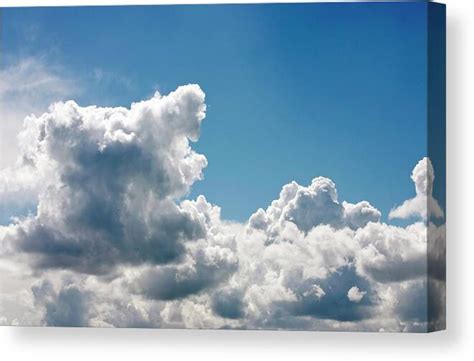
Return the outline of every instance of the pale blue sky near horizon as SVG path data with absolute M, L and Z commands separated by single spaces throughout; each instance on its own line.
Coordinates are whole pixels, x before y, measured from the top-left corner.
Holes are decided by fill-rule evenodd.
M 82 105 L 128 105 L 132 102 L 151 96 L 156 89 L 165 94 L 183 84 L 198 83 L 206 93 L 207 117 L 203 123 L 201 137 L 192 147 L 207 157 L 209 165 L 204 171 L 204 180 L 194 184 L 190 199 L 201 194 L 222 208 L 223 218 L 244 221 L 258 208 L 265 208 L 276 198 L 282 186 L 293 180 L 307 186 L 315 176 L 327 176 L 336 183 L 340 199 L 352 202 L 367 200 L 383 212 L 385 220 L 391 208 L 414 195 L 414 186 L 410 178 L 411 170 L 427 152 L 426 117 L 427 58 L 426 45 L 427 33 L 426 2 L 408 3 L 308 4 L 90 7 L 2 9 L 2 68 L 22 59 L 40 57 L 79 81 L 84 90 L 75 99 Z

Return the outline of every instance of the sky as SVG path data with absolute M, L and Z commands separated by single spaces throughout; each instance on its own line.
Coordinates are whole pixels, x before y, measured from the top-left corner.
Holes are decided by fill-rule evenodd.
M 70 82 L 77 89 L 50 97 L 74 98 L 79 104 L 124 105 L 149 97 L 157 90 L 165 94 L 184 84 L 198 83 L 205 92 L 208 109 L 199 141 L 192 147 L 207 156 L 209 164 L 201 181 L 194 184 L 190 198 L 201 194 L 222 207 L 223 217 L 243 222 L 257 208 L 267 204 L 278 195 L 282 185 L 292 180 L 305 184 L 316 176 L 327 176 L 337 183 L 340 197 L 354 202 L 365 199 L 376 205 L 385 216 L 398 202 L 411 194 L 412 185 L 406 171 L 426 154 L 425 110 L 426 90 L 426 50 L 422 43 L 426 33 L 426 19 L 420 15 L 426 7 L 423 3 L 358 6 L 353 4 L 299 5 L 108 7 L 2 9 L 2 68 L 24 59 L 36 59 Z
M 241 329 L 276 329 L 337 331 L 422 332 L 445 329 L 445 157 L 444 6 L 430 3 L 383 3 L 344 4 L 32 8 L 2 10 L 0 93 L 0 325 Z

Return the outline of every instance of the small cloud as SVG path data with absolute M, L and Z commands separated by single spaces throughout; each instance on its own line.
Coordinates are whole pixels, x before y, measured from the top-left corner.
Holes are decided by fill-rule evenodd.
M 303 295 L 305 297 L 310 297 L 312 296 L 318 298 L 316 299 L 320 299 L 326 295 L 326 292 L 318 285 L 312 285 L 309 290 L 304 292 Z
M 347 294 L 348 299 L 352 302 L 359 303 L 362 299 L 366 293 L 365 291 L 361 291 L 357 286 L 353 286 L 355 287 L 350 288 Z
M 436 199 L 432 197 L 434 178 L 435 180 L 434 170 L 431 161 L 428 157 L 425 157 L 417 163 L 412 172 L 411 178 L 415 185 L 416 195 L 414 198 L 407 200 L 401 205 L 391 210 L 389 214 L 389 219 L 393 219 L 397 218 L 402 219 L 408 219 L 414 217 L 419 217 L 424 220 L 432 216 L 436 218 L 443 218 L 444 214 Z

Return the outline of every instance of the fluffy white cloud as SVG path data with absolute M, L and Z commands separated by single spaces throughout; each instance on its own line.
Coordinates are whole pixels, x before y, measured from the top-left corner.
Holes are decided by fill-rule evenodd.
M 350 288 L 347 294 L 348 299 L 353 302 L 357 303 L 360 302 L 366 293 L 365 291 L 361 291 L 357 286 L 354 286 Z
M 207 159 L 192 149 L 191 142 L 197 141 L 205 114 L 205 95 L 197 85 L 186 85 L 165 96 L 158 94 L 129 108 L 82 107 L 71 101 L 53 104 L 44 115 L 27 117 L 19 137 L 20 156 L 16 167 L 0 171 L 0 193 L 6 196 L 24 192 L 29 197 L 36 195 L 38 206 L 27 216 L 13 219 L 9 226 L 0 227 L 0 268 L 9 281 L 1 285 L 0 322 L 8 324 L 133 327 L 251 328 L 340 330 L 420 331 L 443 324 L 445 228 L 426 222 L 416 222 L 404 227 L 381 223 L 381 212 L 365 200 L 355 204 L 338 200 L 336 185 L 329 178 L 317 177 L 306 187 L 293 182 L 283 186 L 278 198 L 265 209 L 258 209 L 244 225 L 221 220 L 220 209 L 201 196 L 194 200 L 184 199 L 195 182 L 203 177 Z M 391 212 L 392 216 L 410 217 L 416 215 L 426 218 L 421 202 L 431 198 L 434 175 L 431 163 L 426 157 L 412 170 L 417 196 Z M 427 303 L 427 293 L 437 295 L 438 303 Z M 436 241 L 428 246 L 427 235 Z
M 370 224 L 363 228 L 358 230 L 355 236 L 355 240 L 361 248 L 355 261 L 358 272 L 367 278 L 375 280 L 379 282 L 394 282 L 407 280 L 417 278 L 427 274 L 427 230 L 425 225 L 421 222 L 405 227 L 398 227 L 385 224 Z
M 78 82 L 73 80 L 60 66 L 48 65 L 40 55 L 34 58 L 28 58 L 15 63 L 8 63 L 0 69 L 0 200 L 0 224 L 4 224 L 10 221 L 12 217 L 23 215 L 34 212 L 37 202 L 37 178 L 31 170 L 18 164 L 23 160 L 17 158 L 20 152 L 17 137 L 22 128 L 25 116 L 31 114 L 42 114 L 53 101 L 57 101 L 77 94 L 81 91 Z
M 120 108 L 81 107 L 72 101 L 51 105 L 49 112 L 39 117 L 31 116 L 26 119 L 24 129 L 19 135 L 24 172 L 16 172 L 18 177 L 33 173 L 40 188 L 36 215 L 23 219 L 11 226 L 4 242 L 10 242 L 20 250 L 31 254 L 31 259 L 37 268 L 68 268 L 95 274 L 107 272 L 119 262 L 160 264 L 179 259 L 183 255 L 185 242 L 205 237 L 203 220 L 174 201 L 187 193 L 192 183 L 202 177 L 202 170 L 207 164 L 206 158 L 191 149 L 189 142 L 197 140 L 201 123 L 205 115 L 204 94 L 197 85 L 187 85 L 166 96 L 156 94 L 152 99 L 133 104 L 130 109 Z
M 434 171 L 430 158 L 425 157 L 417 163 L 412 172 L 411 178 L 415 184 L 416 194 L 414 198 L 407 200 L 401 205 L 395 208 L 390 211 L 389 218 L 398 218 L 407 219 L 413 217 L 420 217 L 425 220 L 429 217 L 440 218 L 444 217 L 444 214 L 436 199 L 434 199 L 432 194 L 433 190 L 433 183 L 435 178 Z
M 316 177 L 308 187 L 301 186 L 295 182 L 291 182 L 283 187 L 277 200 L 273 201 L 266 211 L 260 209 L 249 218 L 249 227 L 267 232 L 270 239 L 281 234 L 287 223 L 289 222 L 297 226 L 300 231 L 307 233 L 313 228 L 320 225 L 329 225 L 336 229 L 347 227 L 355 229 L 365 226 L 368 222 L 378 222 L 382 214 L 366 201 L 355 204 L 345 202 L 341 204 L 338 200 L 336 186 L 330 179 L 322 177 Z
M 334 322 L 354 322 L 375 327 L 378 318 L 385 330 L 396 330 L 411 329 L 410 322 L 426 325 L 426 318 L 421 320 L 420 311 L 410 319 L 403 308 L 396 306 L 408 297 L 406 289 L 412 284 L 419 284 L 427 276 L 427 225 L 421 222 L 404 227 L 393 226 L 380 222 L 381 213 L 365 201 L 354 204 L 338 201 L 336 187 L 330 179 L 318 177 L 306 188 L 294 182 L 284 186 L 279 197 L 266 210 L 260 209 L 250 217 L 245 236 L 239 243 L 254 248 L 254 252 L 240 257 L 240 268 L 234 278 L 245 282 L 248 315 L 255 327 L 322 328 L 320 321 L 325 319 Z M 426 311 L 427 304 L 421 299 L 413 304 L 413 308 Z M 387 314 L 390 320 L 399 320 L 393 325 L 386 324 Z M 305 319 L 305 327 L 300 323 Z

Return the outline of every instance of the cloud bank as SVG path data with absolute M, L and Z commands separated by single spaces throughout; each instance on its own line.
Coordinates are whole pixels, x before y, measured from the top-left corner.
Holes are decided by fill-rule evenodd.
M 307 187 L 294 182 L 284 185 L 278 197 L 266 209 L 260 208 L 243 223 L 230 222 L 221 218 L 220 208 L 200 196 L 194 200 L 186 199 L 193 184 L 201 179 L 207 163 L 205 156 L 193 150 L 192 143 L 198 141 L 206 110 L 205 95 L 198 85 L 185 85 L 166 95 L 155 94 L 151 99 L 132 104 L 129 108 L 82 107 L 72 101 L 54 103 L 42 116 L 28 116 L 18 137 L 20 156 L 16 165 L 0 171 L 0 199 L 22 192 L 35 204 L 34 211 L 26 215 L 11 210 L 11 224 L 0 227 L 0 268 L 4 281 L 0 294 L 0 320 L 4 324 L 67 326 L 156 327 L 398 331 L 423 331 L 428 328 L 428 307 L 444 308 L 443 298 L 434 306 L 427 303 L 427 292 L 443 295 L 444 286 L 443 275 L 427 279 L 427 232 L 438 235 L 440 246 L 444 241 L 445 228 L 427 222 L 427 202 L 432 202 L 433 215 L 440 217 L 444 215 L 432 196 L 434 170 L 428 158 L 421 160 L 411 173 L 417 196 L 391 211 L 390 218 L 419 218 L 405 227 L 382 223 L 382 213 L 368 202 L 351 203 L 339 200 L 336 185 L 329 178 L 315 177 Z M 434 265 L 443 261 L 442 252 L 429 261 Z M 439 318 L 433 321 L 444 325 L 445 319 Z

